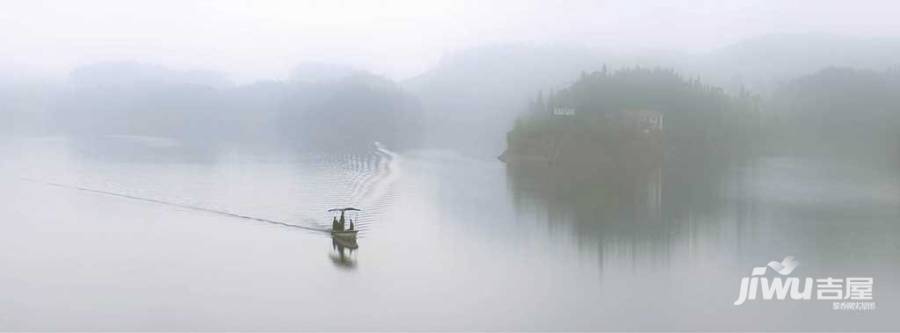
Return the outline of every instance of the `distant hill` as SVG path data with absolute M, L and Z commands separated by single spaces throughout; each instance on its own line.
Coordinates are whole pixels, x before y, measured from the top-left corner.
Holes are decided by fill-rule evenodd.
M 326 134 L 319 128 L 340 121 L 353 128 L 357 122 L 371 124 L 355 129 L 363 141 L 379 138 L 397 143 L 420 141 L 419 135 L 393 137 L 382 135 L 389 131 L 398 133 L 426 132 L 425 145 L 438 148 L 451 148 L 470 154 L 492 157 L 503 151 L 504 136 L 539 91 L 548 96 L 570 85 L 584 72 L 602 71 L 606 67 L 611 72 L 632 66 L 672 68 L 689 80 L 698 79 L 736 95 L 744 88 L 761 95 L 767 101 L 783 86 L 795 79 L 833 66 L 880 71 L 900 66 L 900 39 L 865 39 L 815 34 L 770 35 L 746 40 L 702 54 L 663 52 L 643 54 L 619 54 L 571 45 L 537 45 L 511 44 L 476 47 L 448 55 L 433 68 L 418 76 L 398 84 L 345 66 L 323 63 L 303 63 L 283 81 L 269 81 L 243 85 L 234 84 L 224 74 L 207 71 L 182 71 L 151 64 L 131 62 L 106 62 L 76 68 L 62 84 L 0 83 L 0 97 L 5 96 L 0 118 L 8 124 L 0 129 L 9 132 L 22 128 L 41 128 L 40 123 L 53 124 L 71 134 L 88 135 L 108 133 L 121 134 L 176 136 L 198 140 L 277 140 L 285 135 L 292 141 L 303 142 L 300 132 Z M 372 124 L 377 124 L 387 132 L 379 134 Z
M 688 78 L 698 78 L 736 95 L 746 90 L 768 97 L 780 86 L 800 76 L 808 75 L 828 67 L 839 66 L 878 70 L 900 66 L 900 39 L 864 39 L 821 34 L 786 34 L 763 36 L 745 40 L 706 53 L 694 54 L 659 52 L 644 54 L 617 54 L 574 46 L 554 45 L 491 45 L 464 50 L 448 56 L 432 69 L 403 83 L 404 87 L 421 100 L 429 130 L 429 142 L 436 146 L 454 148 L 475 154 L 491 156 L 502 150 L 503 133 L 511 127 L 515 118 L 539 91 L 549 93 L 571 84 L 580 73 L 598 71 L 605 66 L 612 70 L 635 66 L 674 68 Z
M 562 87 L 570 83 L 582 71 L 598 69 L 602 66 L 601 59 L 590 50 L 583 48 L 568 46 L 493 45 L 469 49 L 446 57 L 436 67 L 417 77 L 403 82 L 404 87 L 419 98 L 426 113 L 431 144 L 446 147 L 458 148 L 474 153 L 495 156 L 503 149 L 503 135 L 517 114 L 524 109 L 528 100 L 539 91 Z
M 900 66 L 900 39 L 894 38 L 863 39 L 823 34 L 783 34 L 779 35 L 767 35 L 741 41 L 699 56 L 685 59 L 682 70 L 698 74 L 705 80 L 732 90 L 742 86 L 763 93 L 770 93 L 780 84 L 786 83 L 796 77 L 807 75 L 828 67 L 847 67 L 878 70 Z
M 825 153 L 862 158 L 900 158 L 900 97 L 897 93 L 900 89 L 900 70 L 878 71 L 844 68 L 828 68 L 790 81 L 778 89 L 769 103 L 770 118 L 769 125 L 769 138 L 775 147 L 813 153 Z
M 281 106 L 280 126 L 286 137 L 295 139 L 306 147 L 332 149 L 362 147 L 371 147 L 374 142 L 380 142 L 394 149 L 420 146 L 423 131 L 422 110 L 417 99 L 406 93 L 392 81 L 370 74 L 357 74 L 337 81 L 312 84 L 295 83 L 289 88 L 290 94 Z
M 75 70 L 59 93 L 51 97 L 51 120 L 57 129 L 64 133 L 79 137 L 122 135 L 171 138 L 199 144 L 219 144 L 231 142 L 283 143 L 311 148 L 335 149 L 372 146 L 373 142 L 380 141 L 391 148 L 417 146 L 422 129 L 421 110 L 416 99 L 403 92 L 394 82 L 373 75 L 357 73 L 330 81 L 271 81 L 242 85 L 230 85 L 213 73 L 176 71 L 160 66 L 129 63 L 106 63 L 83 67 Z

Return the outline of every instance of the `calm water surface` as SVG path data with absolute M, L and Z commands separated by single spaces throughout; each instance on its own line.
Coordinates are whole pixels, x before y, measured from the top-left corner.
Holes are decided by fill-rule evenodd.
M 900 277 L 900 172 L 854 164 L 771 157 L 713 170 L 669 163 L 661 170 L 615 180 L 578 179 L 509 170 L 500 161 L 475 159 L 444 151 L 395 152 L 383 147 L 359 153 L 319 154 L 282 150 L 263 152 L 252 149 L 196 149 L 162 138 L 110 137 L 93 143 L 49 138 L 4 142 L 0 178 L 0 330 L 772 330 L 899 330 Z M 816 277 L 872 276 L 877 310 L 864 312 L 833 311 L 828 301 L 757 301 L 734 307 L 740 281 L 754 267 L 791 255 L 801 262 L 793 275 Z M 327 209 L 349 205 L 360 207 L 358 250 L 342 248 L 320 229 L 331 227 Z M 235 214 L 294 225 L 300 228 L 216 213 Z M 156 200 L 148 202 L 88 190 Z

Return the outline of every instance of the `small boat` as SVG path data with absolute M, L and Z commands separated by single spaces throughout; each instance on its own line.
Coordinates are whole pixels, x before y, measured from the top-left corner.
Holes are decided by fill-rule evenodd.
M 355 242 L 358 232 L 355 228 L 354 221 L 354 216 L 345 217 L 346 214 L 362 211 L 359 209 L 351 207 L 345 208 L 338 208 L 327 210 L 330 212 L 340 212 L 339 217 L 334 215 L 331 233 L 333 237 L 347 240 L 352 240 Z M 349 229 L 347 224 L 349 221 Z
M 332 230 L 331 233 L 333 237 L 338 238 L 351 239 L 355 239 L 357 235 L 358 231 L 357 230 L 347 231 L 342 231 Z

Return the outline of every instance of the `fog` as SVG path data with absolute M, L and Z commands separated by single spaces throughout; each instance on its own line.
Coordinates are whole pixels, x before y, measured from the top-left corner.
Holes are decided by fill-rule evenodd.
M 183 70 L 200 69 L 224 72 L 239 82 L 286 78 L 293 67 L 306 62 L 334 63 L 361 68 L 399 81 L 423 73 L 451 53 L 480 45 L 500 43 L 570 43 L 595 49 L 619 52 L 660 51 L 702 53 L 759 35 L 793 33 L 824 33 L 866 38 L 891 37 L 900 32 L 900 26 L 892 16 L 896 4 L 889 1 L 869 1 L 859 4 L 836 1 L 721 1 L 641 3 L 626 1 L 494 1 L 487 3 L 476 1 L 292 1 L 159 1 L 122 4 L 116 1 L 33 1 L 5 3 L 0 19 L 0 36 L 4 42 L 0 49 L 0 65 L 62 76 L 76 67 L 96 62 L 126 60 L 158 64 Z
M 591 1 L 40 1 L 3 3 L 0 13 L 0 212 L 0 292 L 13 301 L 0 304 L 0 330 L 514 330 L 587 331 L 610 330 L 895 330 L 900 326 L 891 309 L 900 305 L 899 275 L 900 139 L 900 4 L 890 1 L 702 1 L 680 2 Z M 736 284 L 757 266 L 796 255 L 803 275 L 876 277 L 878 311 L 840 311 L 829 302 L 762 302 L 735 307 Z M 334 217 L 329 208 L 361 208 Z
M 868 2 L 861 6 L 842 2 L 707 2 L 646 4 L 627 2 L 569 1 L 562 3 L 533 1 L 463 2 L 315 2 L 166 1 L 123 4 L 115 1 L 7 3 L 0 19 L 0 69 L 6 115 L 13 131 L 47 133 L 71 126 L 84 134 L 86 123 L 105 117 L 94 106 L 101 101 L 116 110 L 165 109 L 198 122 L 223 117 L 205 125 L 220 126 L 214 136 L 252 131 L 254 126 L 272 136 L 272 129 L 258 127 L 287 115 L 287 98 L 298 104 L 296 91 L 354 76 L 379 77 L 422 109 L 417 120 L 401 126 L 420 127 L 429 135 L 411 134 L 434 145 L 448 146 L 485 157 L 503 151 L 502 141 L 513 120 L 536 93 L 564 88 L 582 72 L 638 66 L 669 68 L 733 92 L 743 89 L 766 96 L 791 79 L 833 66 L 883 70 L 896 65 L 894 57 L 900 49 L 900 25 L 893 19 L 891 2 Z M 171 126 L 160 133 L 138 129 L 108 128 L 107 134 L 173 134 Z M 117 86 L 118 92 L 104 90 L 90 97 L 87 85 Z M 142 106 L 118 104 L 129 98 Z M 464 138 L 454 134 L 463 129 L 470 131 Z M 217 111 L 227 103 L 229 112 Z

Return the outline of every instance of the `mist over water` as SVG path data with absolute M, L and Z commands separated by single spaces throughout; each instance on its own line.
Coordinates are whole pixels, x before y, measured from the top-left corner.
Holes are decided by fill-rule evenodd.
M 0 22 L 0 142 L 0 331 L 300 331 L 892 331 L 900 328 L 896 312 L 900 300 L 900 108 L 899 35 L 894 3 L 752 2 L 653 4 L 622 2 L 369 2 L 137 3 L 100 3 L 9 4 Z M 871 299 L 844 299 L 763 299 L 770 282 L 793 278 L 872 278 Z M 746 302 L 739 303 L 743 281 L 755 281 Z M 347 228 L 331 209 L 348 207 Z M 855 301 L 872 305 L 870 309 L 842 309 Z
M 329 227 L 327 209 L 348 203 L 367 208 L 357 222 L 362 234 L 350 270 L 328 259 L 333 250 L 330 235 L 168 205 L 82 191 L 4 177 L 4 215 L 10 217 L 3 225 L 3 292 L 25 303 L 6 303 L 0 310 L 19 321 L 3 322 L 6 329 L 170 329 L 394 329 L 398 327 L 461 330 L 476 328 L 505 329 L 723 329 L 728 328 L 875 329 L 893 324 L 889 311 L 866 312 L 864 325 L 854 313 L 834 313 L 826 302 L 760 304 L 738 311 L 732 304 L 739 281 L 754 264 L 788 253 L 800 259 L 806 274 L 846 275 L 862 272 L 876 276 L 879 307 L 891 308 L 900 290 L 896 267 L 883 262 L 900 254 L 890 238 L 895 235 L 900 186 L 894 173 L 792 158 L 766 159 L 725 171 L 720 180 L 692 170 L 658 170 L 609 183 L 615 190 L 597 190 L 558 178 L 544 184 L 549 174 L 510 174 L 502 163 L 431 150 L 396 153 L 382 147 L 355 154 L 230 151 L 198 163 L 189 156 L 137 162 L 109 150 L 101 157 L 84 153 L 63 140 L 38 140 L 6 145 L 4 151 L 28 150 L 3 163 L 4 172 L 82 187 L 308 226 Z M 33 307 L 42 307 L 42 317 L 31 317 Z M 813 319 L 796 326 L 795 315 Z M 48 314 L 58 320 L 39 320 Z

